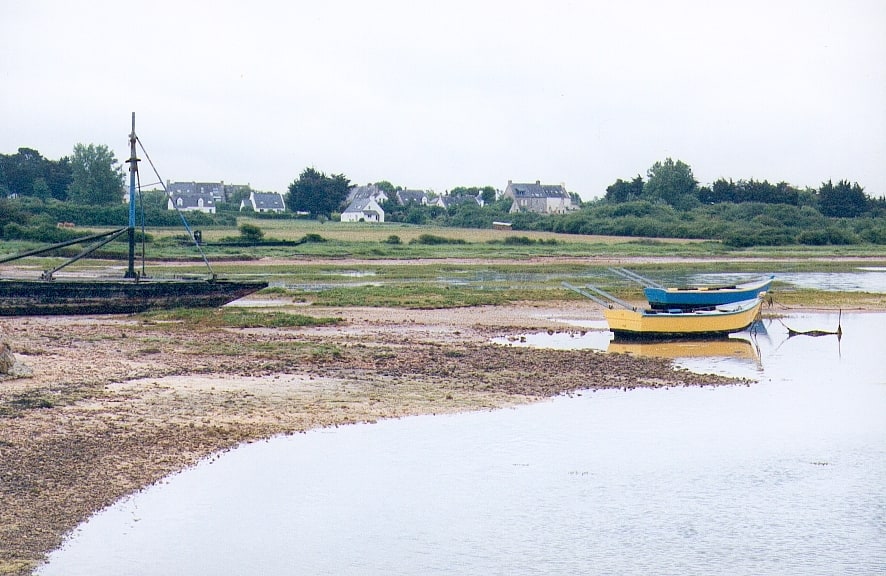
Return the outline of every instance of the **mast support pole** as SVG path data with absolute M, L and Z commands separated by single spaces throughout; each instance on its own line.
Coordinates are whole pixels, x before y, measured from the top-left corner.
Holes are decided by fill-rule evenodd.
M 137 165 L 138 159 L 136 155 L 136 143 L 137 139 L 135 131 L 135 112 L 132 113 L 132 128 L 130 136 L 130 157 L 129 161 L 130 166 L 129 199 L 128 247 L 128 267 L 124 278 L 137 278 L 137 273 L 134 266 L 135 258 L 135 234 L 136 214 L 135 203 L 136 185 Z

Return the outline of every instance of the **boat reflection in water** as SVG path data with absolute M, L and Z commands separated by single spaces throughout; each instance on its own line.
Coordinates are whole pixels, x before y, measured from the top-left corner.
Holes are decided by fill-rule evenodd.
M 707 339 L 677 340 L 637 341 L 615 339 L 610 341 L 606 351 L 610 353 L 625 353 L 633 355 L 669 359 L 712 358 L 725 358 L 751 362 L 755 364 L 758 368 L 762 367 L 758 348 L 749 333 L 737 333 L 724 337 Z

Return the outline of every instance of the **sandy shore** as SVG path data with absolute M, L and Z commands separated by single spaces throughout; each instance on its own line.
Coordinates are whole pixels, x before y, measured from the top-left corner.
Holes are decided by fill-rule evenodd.
M 537 400 L 585 388 L 735 384 L 729 379 L 674 370 L 668 362 L 586 351 L 549 351 L 489 344 L 491 337 L 543 330 L 578 330 L 569 320 L 603 320 L 600 311 L 583 303 L 538 306 L 531 304 L 446 310 L 299 308 L 301 314 L 342 318 L 341 324 L 318 328 L 256 329 L 196 329 L 175 323 L 157 324 L 139 317 L 13 318 L 0 320 L 2 335 L 31 376 L 0 381 L 0 574 L 29 574 L 63 539 L 64 535 L 97 510 L 219 450 L 272 435 L 408 415 L 497 408 Z

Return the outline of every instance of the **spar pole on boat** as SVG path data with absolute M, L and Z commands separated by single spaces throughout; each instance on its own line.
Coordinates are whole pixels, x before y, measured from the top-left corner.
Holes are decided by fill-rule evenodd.
M 137 278 L 137 274 L 134 268 L 135 254 L 135 235 L 136 215 L 135 202 L 136 184 L 137 164 L 138 160 L 136 154 L 135 112 L 132 112 L 132 128 L 130 136 L 130 143 L 131 155 L 129 160 L 130 168 L 129 203 L 128 244 L 128 267 L 124 278 Z

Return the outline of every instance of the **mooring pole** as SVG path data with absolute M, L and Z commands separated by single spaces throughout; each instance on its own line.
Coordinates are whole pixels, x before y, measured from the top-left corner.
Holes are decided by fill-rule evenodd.
M 137 274 L 134 267 L 135 255 L 135 233 L 136 215 L 135 202 L 136 186 L 137 164 L 138 160 L 136 156 L 135 114 L 133 111 L 132 116 L 132 128 L 130 136 L 130 143 L 131 153 L 129 161 L 130 167 L 129 203 L 128 244 L 128 267 L 124 277 L 128 278 L 136 278 Z

